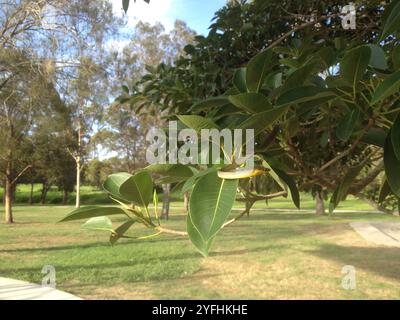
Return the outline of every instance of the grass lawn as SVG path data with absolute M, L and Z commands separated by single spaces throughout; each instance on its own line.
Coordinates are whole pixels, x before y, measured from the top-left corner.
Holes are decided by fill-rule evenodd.
M 48 264 L 55 266 L 57 273 L 57 287 L 87 299 L 141 299 L 145 298 L 178 299 L 287 299 L 301 298 L 322 299 L 367 299 L 400 298 L 400 249 L 377 246 L 366 242 L 348 226 L 348 222 L 366 220 L 398 220 L 398 218 L 375 213 L 360 213 L 340 212 L 331 217 L 317 217 L 309 211 L 263 209 L 258 205 L 249 218 L 245 218 L 223 230 L 217 238 L 209 258 L 202 258 L 186 238 L 175 236 L 164 236 L 142 241 L 123 240 L 114 247 L 109 246 L 107 233 L 80 230 L 80 223 L 55 223 L 73 208 L 57 206 L 15 206 L 15 218 L 17 222 L 13 225 L 0 224 L 0 276 L 40 283 L 42 278 L 41 268 Z M 357 290 L 344 290 L 341 286 L 341 270 L 344 265 L 352 265 L 357 269 Z M 180 203 L 174 203 L 171 218 L 167 226 L 183 230 L 185 217 Z M 291 204 L 286 200 L 270 202 L 278 208 L 292 208 Z M 349 210 L 358 209 L 357 200 L 352 199 L 342 205 Z M 132 231 L 137 234 L 144 234 L 145 229 L 137 228 Z

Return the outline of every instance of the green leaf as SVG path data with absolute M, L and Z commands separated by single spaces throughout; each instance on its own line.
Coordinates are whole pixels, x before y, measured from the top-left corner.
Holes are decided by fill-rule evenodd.
M 151 202 L 153 194 L 153 183 L 149 172 L 145 171 L 140 171 L 125 181 L 120 185 L 119 192 L 123 198 L 135 204 L 143 207 L 147 207 L 150 202 Z
M 195 130 L 198 132 L 203 129 L 218 129 L 218 126 L 211 120 L 207 118 L 201 117 L 203 116 L 193 115 L 177 115 L 178 119 L 185 125 L 190 128 Z
M 331 198 L 329 206 L 329 213 L 331 214 L 336 208 L 340 202 L 345 200 L 346 198 L 351 185 L 365 165 L 365 163 L 363 163 L 359 165 L 351 168 L 349 170 L 334 192 Z
M 400 161 L 400 114 L 397 116 L 391 129 L 391 138 L 393 149 L 394 152 L 398 160 L 399 159 Z
M 388 66 L 386 59 L 384 50 L 379 46 L 371 44 L 367 46 L 369 46 L 371 50 L 371 55 L 369 63 L 372 67 L 377 68 L 375 69 L 385 70 L 389 67 Z
M 191 54 L 195 53 L 196 50 L 194 46 L 190 44 L 188 46 L 187 44 L 184 48 L 184 50 L 187 54 Z
M 400 30 L 400 2 L 399 2 L 395 5 L 390 7 L 390 13 L 387 18 L 385 22 L 381 37 L 380 39 L 382 40 L 384 39 L 388 36 Z
M 391 190 L 386 178 L 386 176 L 385 176 L 382 182 L 382 184 L 379 192 L 378 203 L 382 204 L 387 197 L 391 192 Z
M 114 245 L 130 228 L 135 222 L 134 220 L 128 220 L 121 225 L 111 233 L 109 241 L 110 241 L 111 245 Z
M 345 114 L 345 115 L 340 121 L 336 129 L 336 133 L 337 137 L 343 141 L 347 141 L 350 137 L 354 130 L 357 122 L 359 118 L 360 113 L 358 109 L 354 109 Z
M 207 241 L 204 241 L 201 236 L 199 232 L 193 224 L 191 220 L 190 215 L 187 215 L 187 230 L 189 237 L 191 241 L 194 245 L 204 257 L 207 257 L 211 246 L 214 239 L 214 237 Z
M 251 59 L 247 65 L 246 80 L 247 87 L 250 92 L 259 92 L 260 88 L 261 88 L 268 71 L 271 67 L 271 62 L 273 55 L 273 51 L 268 49 L 261 52 Z
M 234 86 L 241 92 L 243 93 L 247 92 L 246 79 L 246 75 L 247 69 L 245 68 L 240 68 L 236 70 L 234 74 L 233 81 Z
M 126 13 L 129 7 L 130 0 L 124 0 L 122 1 L 123 7 L 123 9 L 125 13 Z
M 374 145 L 379 147 L 384 148 L 385 142 L 387 136 L 387 132 L 384 130 L 380 128 L 370 128 L 372 129 L 368 130 L 366 134 L 362 137 L 361 141 L 368 144 Z
M 262 94 L 258 93 L 244 93 L 239 95 L 229 96 L 229 101 L 238 108 L 249 113 L 258 113 L 272 109 L 272 106 L 268 99 Z
M 107 178 L 103 185 L 103 187 L 108 194 L 115 198 L 119 200 L 122 200 L 126 202 L 129 200 L 125 199 L 124 199 L 119 190 L 121 185 L 126 181 L 132 177 L 132 175 L 128 173 L 122 172 L 118 173 L 116 173 L 109 176 Z
M 185 182 L 182 187 L 181 192 L 182 194 L 190 190 L 196 182 L 198 179 L 211 172 L 216 172 L 218 169 L 216 167 L 212 167 L 205 170 L 199 171 L 187 180 Z
M 193 171 L 188 166 L 181 164 L 153 164 L 146 167 L 145 170 L 153 174 L 157 174 L 162 176 L 162 183 L 174 183 L 182 181 L 187 179 L 193 175 Z
M 190 198 L 189 207 L 189 214 L 193 225 L 200 235 L 203 241 L 206 242 L 210 241 L 218 232 L 223 225 L 230 213 L 234 203 L 236 195 L 238 183 L 238 180 L 226 180 L 218 178 L 217 172 L 211 172 L 199 179 L 195 185 Z
M 400 71 L 397 71 L 385 79 L 376 89 L 373 97 L 371 103 L 373 105 L 377 103 L 399 91 L 400 87 Z
M 125 211 L 123 209 L 116 207 L 106 207 L 90 206 L 86 206 L 88 207 L 84 207 L 77 209 L 76 209 L 70 213 L 65 217 L 61 220 L 58 222 L 63 222 L 77 220 L 90 218 L 103 216 L 114 215 L 122 214 L 126 215 Z
M 199 112 L 207 110 L 211 110 L 215 108 L 223 106 L 229 103 L 228 98 L 226 97 L 213 97 L 196 103 L 191 107 L 190 112 Z
M 256 114 L 252 116 L 243 122 L 238 126 L 238 129 L 254 129 L 254 136 L 256 136 L 260 133 L 265 129 L 272 125 L 288 111 L 288 107 L 280 107 L 274 108 L 270 110 Z
M 358 85 L 359 82 L 363 77 L 368 66 L 370 59 L 371 55 L 371 51 L 370 47 L 366 46 L 360 46 L 347 52 L 341 62 L 340 66 L 340 70 L 342 78 L 349 84 L 354 88 Z
M 83 229 L 92 230 L 108 231 L 113 232 L 112 226 L 112 222 L 111 221 L 108 217 L 103 216 L 101 217 L 95 217 L 90 219 L 85 223 L 82 226 Z
M 392 56 L 393 66 L 395 70 L 396 70 L 400 69 L 400 44 L 393 49 Z
M 283 171 L 277 168 L 273 167 L 271 167 L 272 169 L 277 175 L 285 184 L 287 186 L 285 189 L 289 194 L 295 206 L 299 209 L 300 209 L 300 195 L 296 184 L 293 178 L 289 176 Z
M 303 85 L 314 69 L 315 67 L 315 62 L 313 62 L 299 68 L 292 73 L 290 75 L 287 79 L 284 84 L 283 91 L 286 91 Z
M 400 197 L 400 160 L 396 156 L 393 147 L 391 136 L 391 131 L 387 137 L 385 142 L 384 153 L 384 161 L 386 177 L 388 183 L 393 193 L 398 197 Z
M 324 99 L 327 101 L 336 97 L 335 93 L 327 89 L 315 86 L 304 86 L 292 89 L 285 92 L 278 98 L 277 103 L 278 106 L 283 106 L 290 105 L 307 102 L 315 100 Z
M 270 165 L 267 159 L 265 157 L 262 163 L 265 168 L 269 169 L 269 174 L 282 189 L 282 190 L 286 191 L 291 198 L 295 206 L 299 209 L 300 209 L 300 195 L 296 184 L 293 178 L 287 175 L 284 171 L 280 169 L 275 166 Z

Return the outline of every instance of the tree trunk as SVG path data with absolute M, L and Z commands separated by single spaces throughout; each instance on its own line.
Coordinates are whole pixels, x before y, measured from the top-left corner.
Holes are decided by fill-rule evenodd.
M 323 191 L 317 191 L 315 196 L 316 204 L 316 214 L 319 215 L 324 215 L 326 214 L 325 209 L 324 201 L 323 196 Z
M 184 196 L 184 208 L 188 214 L 189 210 L 189 192 L 185 192 L 183 196 Z
M 45 182 L 44 184 L 43 182 L 42 189 L 40 203 L 42 205 L 44 205 L 46 203 L 47 193 L 49 189 L 49 187 L 47 183 Z
M 162 210 L 161 219 L 166 219 L 167 221 L 169 217 L 170 201 L 170 184 L 164 184 L 162 185 L 163 191 L 163 205 Z
M 30 189 L 29 201 L 29 205 L 32 205 L 33 203 L 33 196 L 34 184 L 35 183 L 31 182 Z
M 13 217 L 12 207 L 13 197 L 12 174 L 12 163 L 10 159 L 7 163 L 6 171 L 5 192 L 5 201 L 4 199 L 5 205 L 5 222 L 9 224 L 13 223 L 14 222 Z
M 68 192 L 65 188 L 63 191 L 63 205 L 67 205 L 68 199 Z
M 76 159 L 76 208 L 80 208 L 80 193 L 81 175 L 81 169 L 80 156 L 77 156 Z
M 2 198 L 2 203 L 4 206 L 5 202 L 5 198 L 6 192 L 5 194 L 6 179 L 4 179 L 3 184 L 4 190 Z

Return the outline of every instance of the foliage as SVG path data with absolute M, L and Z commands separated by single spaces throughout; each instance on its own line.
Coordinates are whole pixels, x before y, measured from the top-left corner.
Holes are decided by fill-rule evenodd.
M 398 64 L 394 53 L 398 47 L 398 20 L 396 1 L 386 6 L 377 1 L 370 1 L 358 7 L 360 31 L 346 32 L 335 25 L 340 16 L 335 12 L 336 6 L 326 6 L 325 2 L 295 3 L 283 9 L 278 1 L 229 4 L 218 13 L 207 37 L 196 37 L 197 44 L 185 47 L 190 57 L 178 59 L 174 65 L 161 64 L 156 68 L 152 68 L 130 92 L 126 92 L 117 100 L 122 104 L 129 104 L 138 114 L 148 105 L 158 106 L 161 111 L 168 110 L 168 119 L 178 119 L 181 125 L 197 130 L 203 128 L 254 129 L 256 137 L 256 169 L 252 172 L 237 175 L 240 166 L 197 166 L 186 182 L 190 181 L 186 187 L 191 193 L 190 208 L 187 220 L 187 231 L 192 242 L 203 255 L 207 255 L 214 238 L 220 230 L 247 213 L 257 200 L 267 200 L 280 196 L 290 196 L 296 206 L 300 207 L 299 189 L 318 188 L 333 191 L 330 208 L 331 213 L 348 194 L 358 194 L 382 172 L 380 164 L 384 155 L 384 165 L 390 193 L 399 196 L 400 159 L 398 155 L 398 123 L 396 119 L 400 111 L 398 89 Z M 110 175 L 104 186 L 115 200 L 119 202 L 129 218 L 154 230 L 153 236 L 163 233 L 177 233 L 159 226 L 157 210 L 152 218 L 148 206 L 152 192 L 151 181 L 145 169 L 133 175 L 125 174 Z M 274 181 L 275 192 L 255 193 L 252 184 L 254 176 L 266 175 Z M 237 193 L 245 204 L 245 209 L 236 219 L 226 221 Z M 258 28 L 260 18 L 267 19 L 269 28 Z M 272 39 L 267 47 L 256 39 Z M 317 12 L 310 15 L 309 5 Z M 227 173 L 234 179 L 221 178 Z M 78 211 L 69 216 L 79 218 Z M 258 53 L 250 59 L 254 49 Z M 384 145 L 376 144 L 384 138 Z M 283 23 L 274 23 L 278 17 Z M 284 13 L 290 17 L 283 20 Z

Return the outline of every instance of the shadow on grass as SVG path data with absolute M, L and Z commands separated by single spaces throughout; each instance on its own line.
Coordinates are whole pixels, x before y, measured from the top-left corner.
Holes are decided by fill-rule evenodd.
M 361 269 L 372 272 L 379 275 L 399 281 L 400 281 L 400 248 L 380 247 L 368 248 L 364 247 L 344 246 L 332 244 L 324 244 L 319 246 L 319 250 L 306 251 L 309 253 L 324 259 L 336 261 L 344 265 L 353 265 L 356 269 Z

